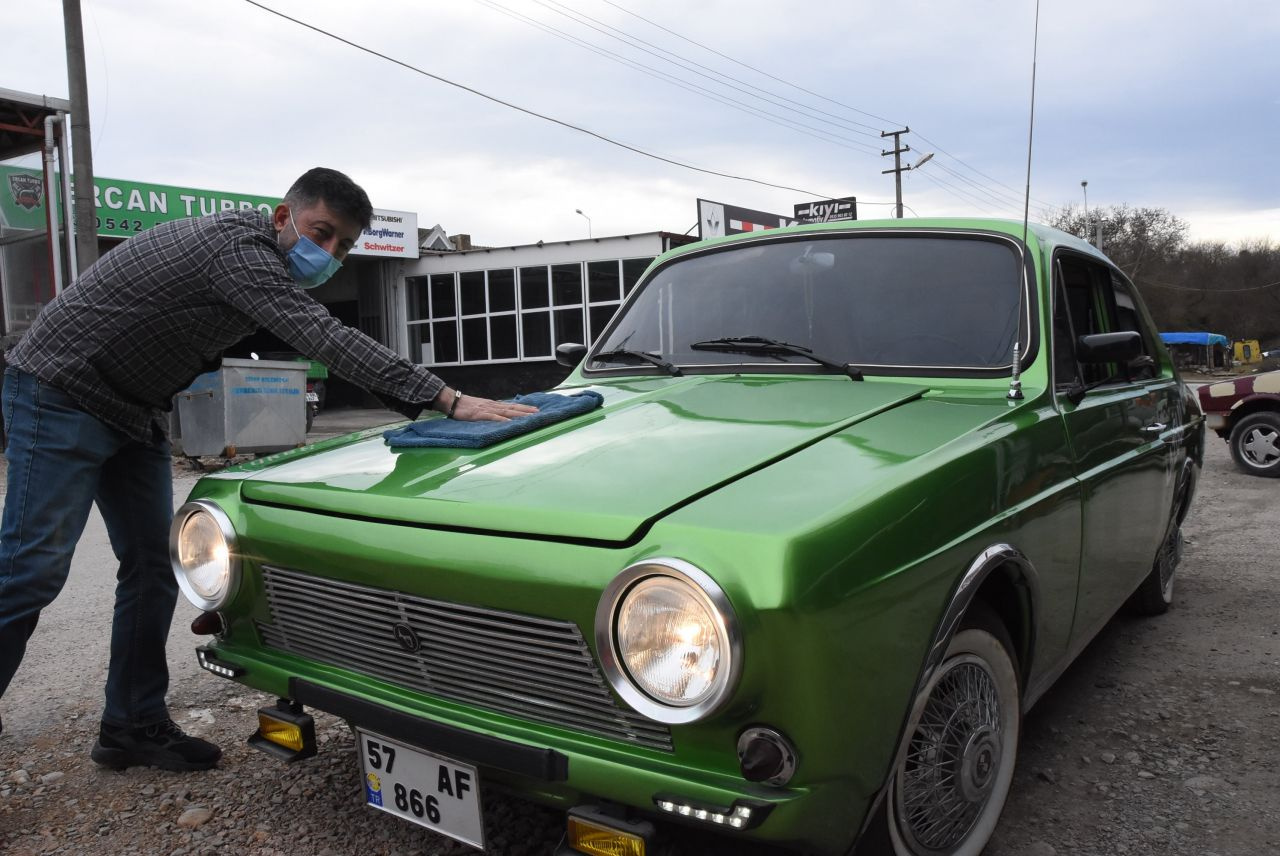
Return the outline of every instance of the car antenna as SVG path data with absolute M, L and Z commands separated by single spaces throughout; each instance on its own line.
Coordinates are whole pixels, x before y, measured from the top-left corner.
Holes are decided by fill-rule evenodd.
M 1031 82 L 1031 92 L 1026 183 L 1024 201 L 1024 222 L 1023 245 L 1029 250 L 1029 207 L 1034 119 L 1036 73 L 1036 64 L 1038 52 L 1038 27 L 1040 4 L 1037 0 L 1033 41 L 1033 56 Z M 1022 310 L 1022 288 L 1018 292 L 1018 301 L 1010 385 L 1006 398 L 1011 401 L 1023 399 L 1021 379 L 1021 360 L 1020 337 Z

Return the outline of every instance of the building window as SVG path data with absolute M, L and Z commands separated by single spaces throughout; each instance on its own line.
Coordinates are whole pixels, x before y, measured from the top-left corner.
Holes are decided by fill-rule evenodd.
M 553 359 L 555 347 L 566 342 L 589 343 L 601 334 L 653 258 L 640 258 L 542 266 L 466 271 L 455 274 L 436 274 L 406 279 L 409 350 L 416 361 L 434 365 Z

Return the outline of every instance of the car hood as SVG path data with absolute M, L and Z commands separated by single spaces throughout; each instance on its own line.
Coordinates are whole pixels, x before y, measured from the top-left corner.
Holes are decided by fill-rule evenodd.
M 483 449 L 391 448 L 378 436 L 320 454 L 300 457 L 254 473 L 241 482 L 246 501 L 420 525 L 599 542 L 625 542 L 654 519 L 745 474 L 765 466 L 845 427 L 923 395 L 927 386 L 889 382 L 856 382 L 833 376 L 763 378 L 719 375 L 604 384 L 588 387 L 603 395 L 603 405 L 590 413 Z

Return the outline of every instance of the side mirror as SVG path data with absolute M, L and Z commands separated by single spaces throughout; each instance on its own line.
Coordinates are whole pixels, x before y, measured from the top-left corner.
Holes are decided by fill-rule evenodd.
M 1117 363 L 1125 365 L 1143 355 L 1143 345 L 1140 332 L 1132 331 L 1095 334 L 1078 337 L 1076 345 L 1076 358 L 1083 363 Z
M 588 350 L 587 346 L 579 343 L 563 343 L 556 347 L 556 359 L 559 364 L 571 368 L 575 368 L 581 362 Z

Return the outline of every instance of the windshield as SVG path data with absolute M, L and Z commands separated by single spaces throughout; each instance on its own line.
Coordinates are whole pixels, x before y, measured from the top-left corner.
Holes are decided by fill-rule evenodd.
M 624 349 L 649 354 L 682 366 L 814 364 L 799 355 L 775 351 L 748 353 L 729 347 L 707 349 L 705 342 L 738 337 L 763 337 L 804 347 L 828 360 L 860 366 L 993 369 L 1010 365 L 1018 323 L 1022 274 L 1018 255 L 1010 241 L 934 235 L 842 235 L 755 243 L 699 255 L 667 265 L 647 283 L 595 349 L 594 354 Z M 616 362 L 592 358 L 588 367 L 593 370 L 619 366 Z

